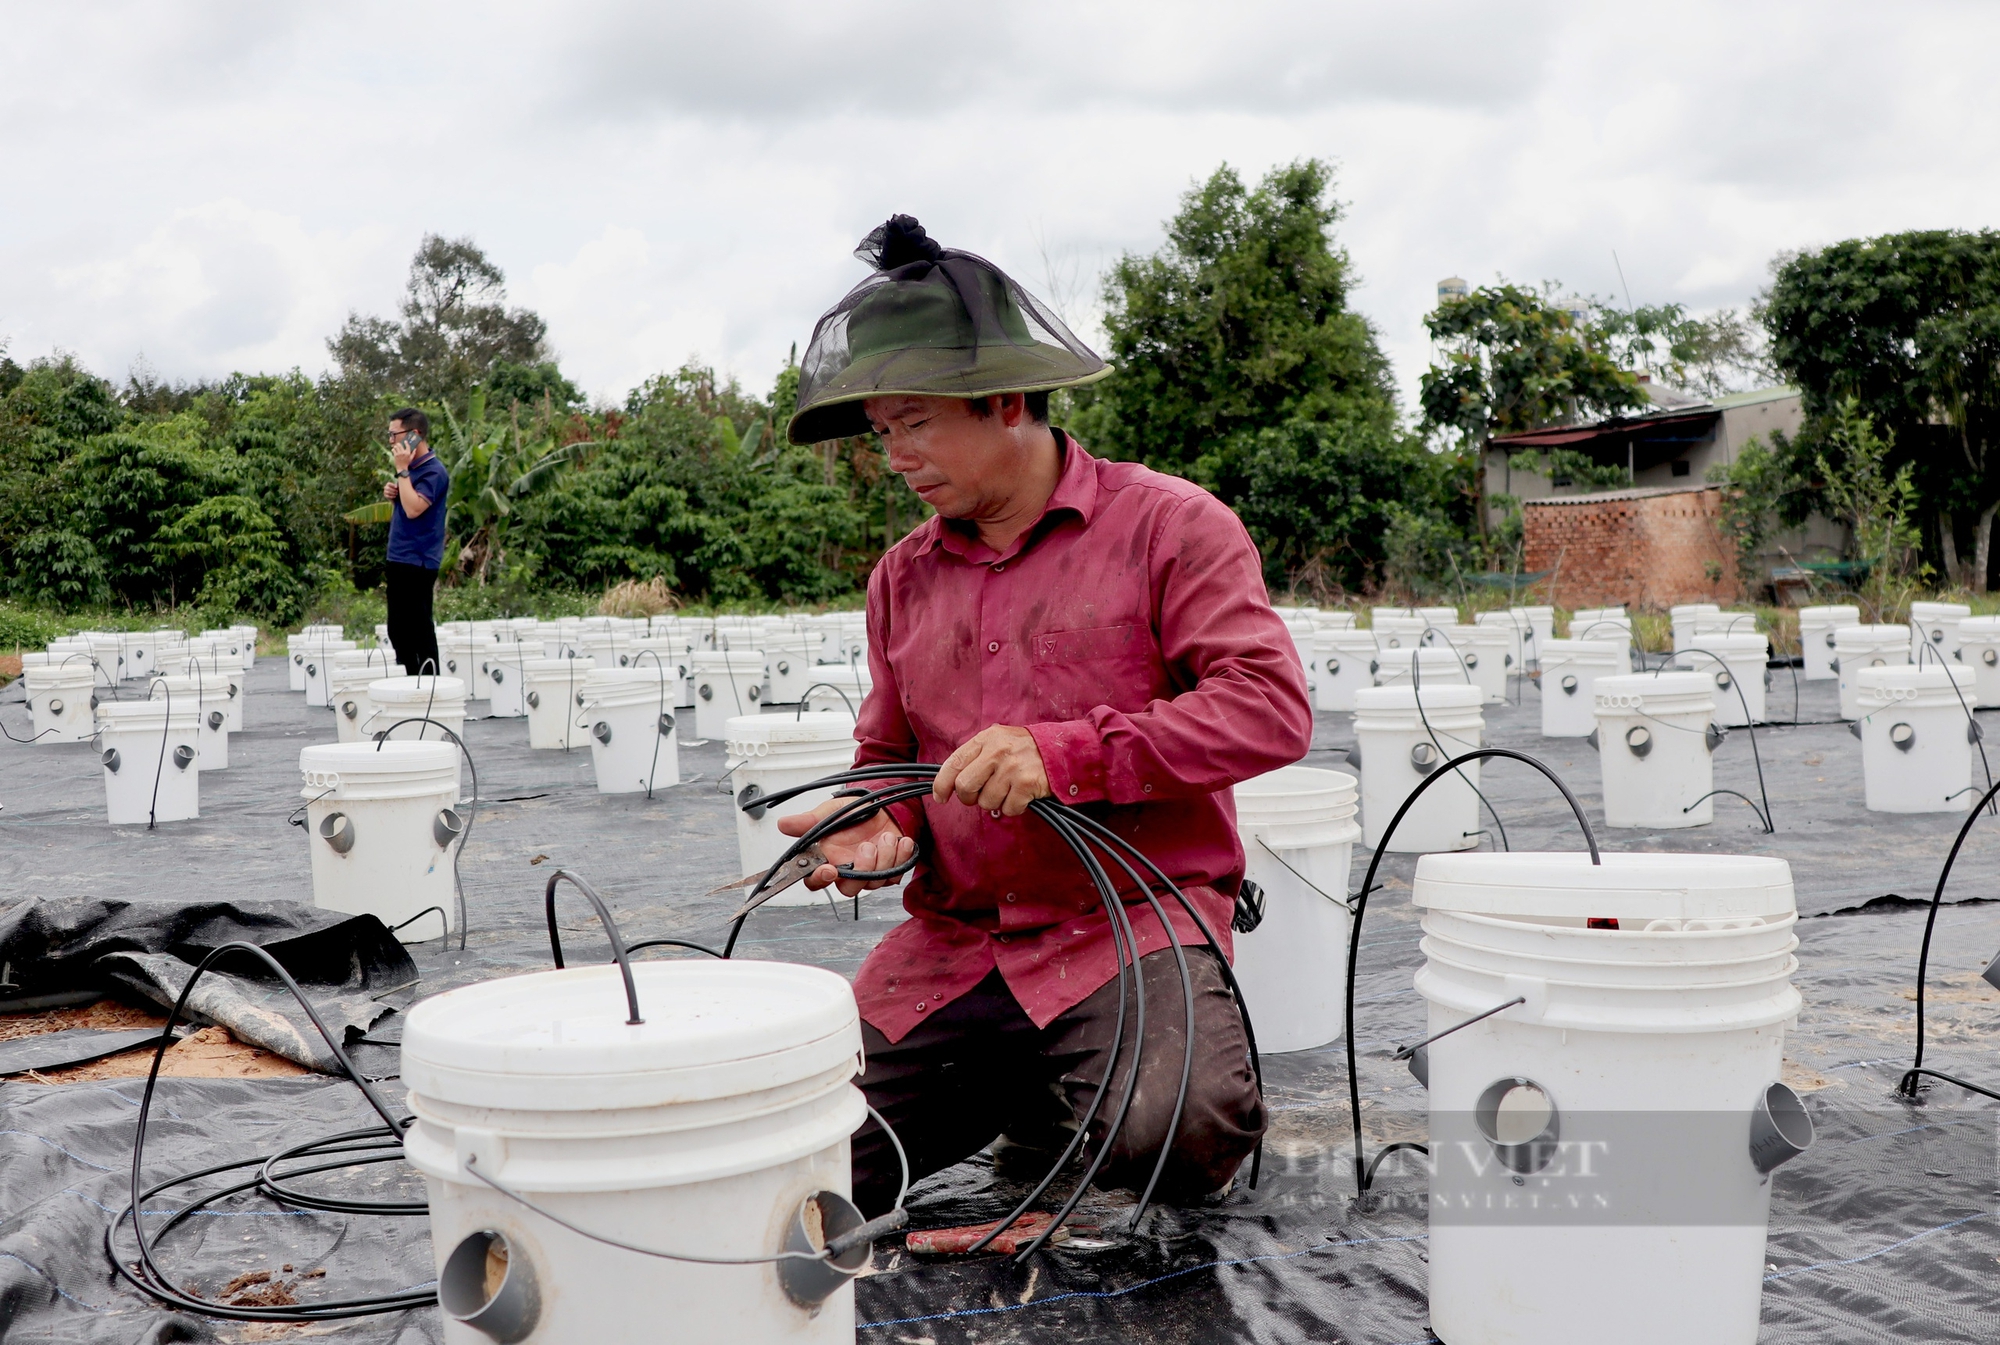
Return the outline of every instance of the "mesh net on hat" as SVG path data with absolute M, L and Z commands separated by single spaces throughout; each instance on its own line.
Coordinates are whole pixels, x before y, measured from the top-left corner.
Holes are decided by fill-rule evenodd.
M 818 321 L 801 365 L 798 409 L 787 430 L 792 443 L 810 443 L 870 431 L 861 400 L 880 395 L 913 394 L 969 398 L 1081 385 L 1105 376 L 1111 368 L 1084 344 L 1045 305 L 997 267 L 972 253 L 940 247 L 913 217 L 899 214 L 869 234 L 855 252 L 876 269 Z

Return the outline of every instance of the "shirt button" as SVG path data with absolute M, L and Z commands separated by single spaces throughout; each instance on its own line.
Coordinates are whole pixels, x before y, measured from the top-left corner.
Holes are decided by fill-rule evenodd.
M 1004 571 L 1005 567 L 1004 562 L 993 566 L 993 571 L 996 573 Z
M 990 653 L 997 653 L 999 646 L 998 642 L 989 642 L 988 649 Z
M 919 1001 L 915 1006 L 915 1011 L 920 1012 L 924 1011 L 926 1007 L 925 1002 Z
M 1005 894 L 1004 900 L 1009 903 L 1014 903 L 1017 899 L 1016 894 L 1012 893 Z
M 1069 795 L 1074 796 L 1078 794 L 1078 786 L 1073 784 L 1067 788 Z
M 1147 784 L 1143 785 L 1143 792 L 1152 793 L 1153 788 L 1152 784 Z

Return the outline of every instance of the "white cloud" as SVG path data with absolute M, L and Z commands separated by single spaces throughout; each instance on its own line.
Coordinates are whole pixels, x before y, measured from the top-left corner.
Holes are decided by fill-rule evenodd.
M 1397 6 L 1300 0 L 954 7 L 929 1 L 496 4 L 6 6 L 0 110 L 10 129 L 0 217 L 0 329 L 18 357 L 62 345 L 117 375 L 139 351 L 170 377 L 325 363 L 324 341 L 348 310 L 391 312 L 421 233 L 471 234 L 511 275 L 514 299 L 543 311 L 570 374 L 603 398 L 694 354 L 762 389 L 817 316 L 861 273 L 847 253 L 861 233 L 898 209 L 1045 288 L 1041 252 L 1088 275 L 1125 249 L 1151 250 L 1181 191 L 1226 159 L 1249 176 L 1304 154 L 1335 160 L 1348 213 L 1339 231 L 1362 281 L 1355 300 L 1378 326 L 1408 399 L 1429 352 L 1421 325 L 1438 277 L 1556 279 L 1585 294 L 1620 295 L 1614 250 L 1636 299 L 1711 307 L 1748 301 L 1776 252 L 1888 229 L 1988 225 L 2000 211 L 2000 104 L 1987 91 L 2000 11 L 1976 3 L 1690 2 L 1645 22 L 1623 5 L 1426 0 Z

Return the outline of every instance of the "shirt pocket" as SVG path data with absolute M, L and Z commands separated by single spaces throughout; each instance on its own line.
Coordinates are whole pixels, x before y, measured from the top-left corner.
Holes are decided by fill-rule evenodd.
M 1141 623 L 1108 626 L 1045 632 L 1031 638 L 1030 653 L 1033 668 L 1031 698 L 1042 721 L 1080 720 L 1100 705 L 1126 712 L 1136 711 L 1160 694 L 1160 666 L 1149 627 Z
M 1148 628 L 1136 623 L 1080 629 L 1048 632 L 1033 637 L 1032 660 L 1037 666 L 1071 664 L 1130 657 L 1136 654 L 1151 654 Z

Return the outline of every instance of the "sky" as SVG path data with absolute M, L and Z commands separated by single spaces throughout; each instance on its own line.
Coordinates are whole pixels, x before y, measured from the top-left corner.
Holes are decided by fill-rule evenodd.
M 698 359 L 763 392 L 815 319 L 864 273 L 852 247 L 889 213 L 914 213 L 940 241 L 989 256 L 1097 338 L 1099 274 L 1122 253 L 1154 251 L 1181 195 L 1226 162 L 1248 179 L 1303 156 L 1333 163 L 1358 308 L 1374 323 L 1408 409 L 1430 352 L 1421 322 L 1442 276 L 1542 282 L 1621 303 L 1683 302 L 1699 313 L 1750 302 L 1780 253 L 1909 228 L 1982 228 L 2000 221 L 2000 99 L 1989 70 L 2000 41 L 2000 6 L 1984 3 L 1682 2 L 1671 7 L 1451 0 L 960 4 L 951 1 L 522 3 L 0 3 L 0 338 L 17 361 L 67 351 L 117 381 L 140 364 L 170 381 L 329 366 L 325 342 L 350 312 L 393 314 L 422 235 L 471 236 L 507 274 L 510 300 L 542 313 L 564 369 L 595 398 L 615 402 L 646 377 Z

